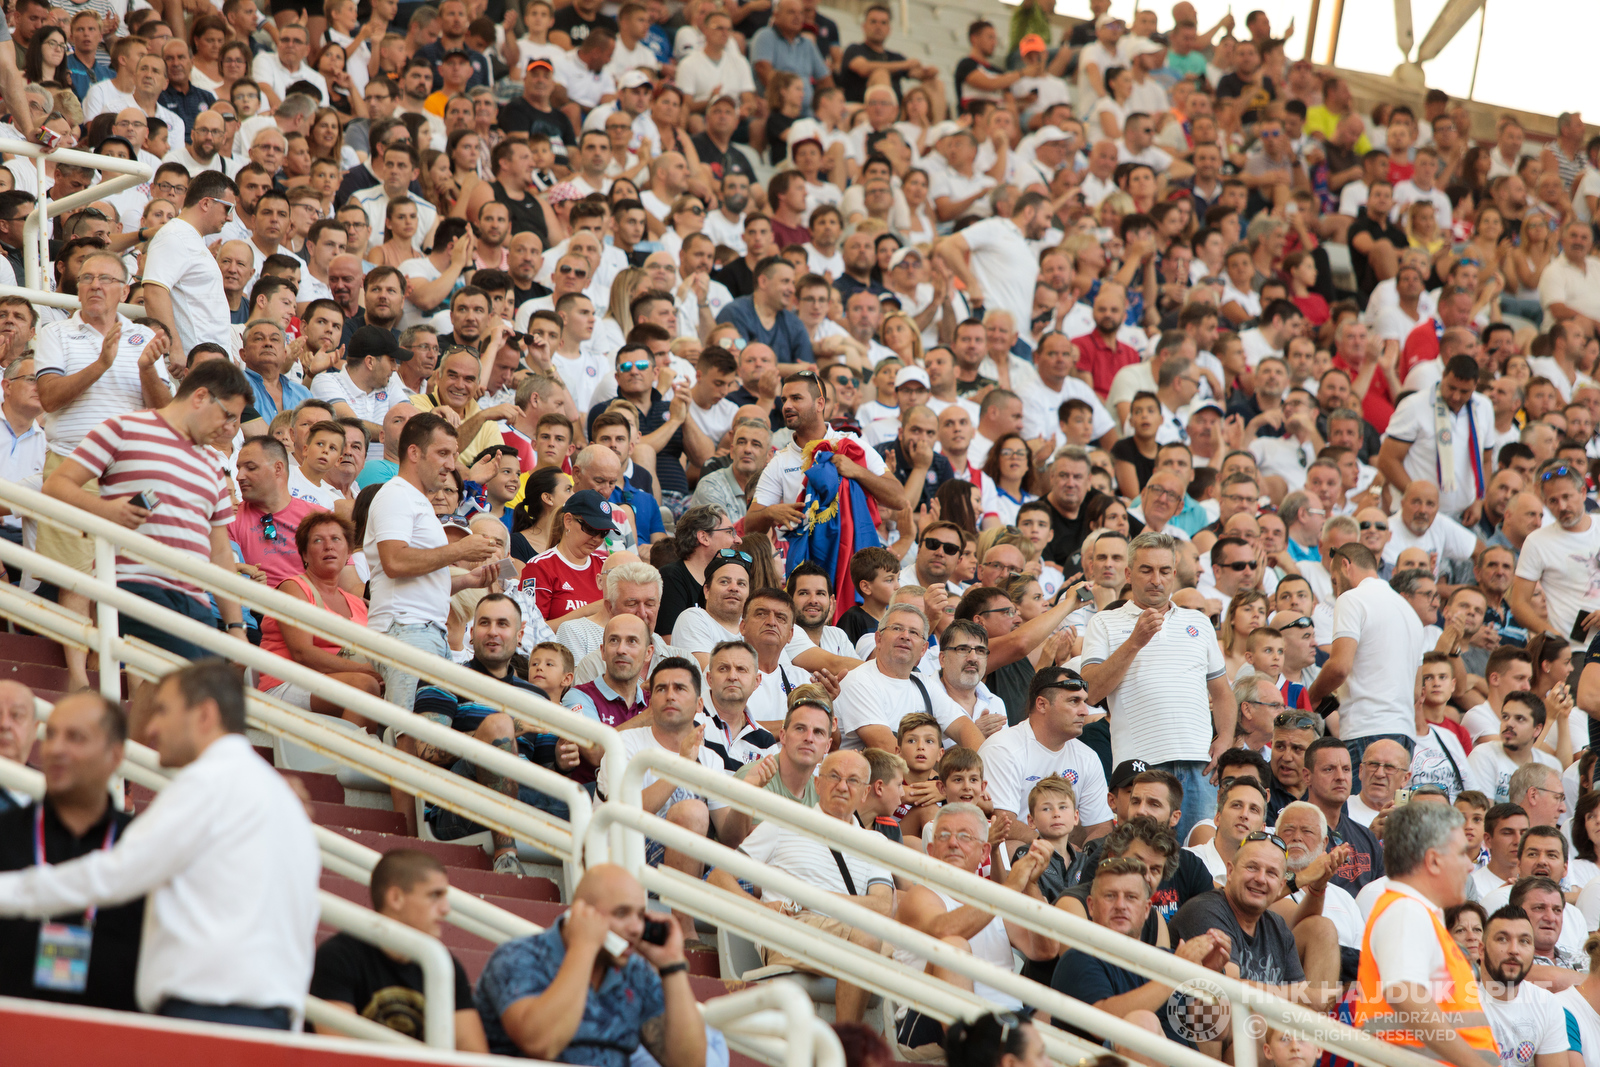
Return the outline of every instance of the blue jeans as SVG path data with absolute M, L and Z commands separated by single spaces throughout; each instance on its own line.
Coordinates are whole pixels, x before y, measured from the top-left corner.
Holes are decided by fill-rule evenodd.
M 1172 761 L 1153 765 L 1151 769 L 1165 771 L 1174 775 L 1184 790 L 1180 820 L 1175 832 L 1180 845 L 1185 842 L 1191 829 L 1199 822 L 1213 817 L 1216 810 L 1216 787 L 1205 772 L 1206 761 Z
M 214 652 L 172 634 L 165 628 L 148 623 L 127 613 L 118 613 L 119 636 L 138 638 L 190 661 L 197 661 L 217 656 Z M 145 582 L 120 581 L 118 588 L 208 626 L 216 626 L 216 620 L 209 605 L 181 592 Z
M 448 659 L 449 652 L 444 629 L 438 623 L 424 623 L 416 624 L 394 622 L 387 628 L 386 634 L 413 648 Z M 379 669 L 385 683 L 385 700 L 407 711 L 412 711 L 418 683 L 418 677 L 388 664 L 379 664 Z
M 1415 737 L 1405 734 L 1380 734 L 1344 739 L 1344 743 L 1350 754 L 1352 769 L 1352 779 L 1351 794 L 1355 795 L 1361 791 L 1360 776 L 1361 757 L 1366 747 L 1375 741 L 1386 740 L 1393 741 L 1403 746 L 1410 755 L 1415 753 Z
M 428 822 L 435 836 L 441 840 L 450 841 L 482 832 L 487 828 L 450 810 L 430 804 L 428 810 Z M 533 788 L 519 783 L 518 800 L 563 821 L 571 819 L 568 805 Z M 476 766 L 462 757 L 450 767 L 453 773 L 476 780 Z
M 238 1005 L 217 1005 L 201 1004 L 176 998 L 166 998 L 158 1008 L 157 1015 L 168 1017 L 220 1024 L 289 1031 L 291 1024 L 291 1012 L 284 1007 L 260 1008 Z

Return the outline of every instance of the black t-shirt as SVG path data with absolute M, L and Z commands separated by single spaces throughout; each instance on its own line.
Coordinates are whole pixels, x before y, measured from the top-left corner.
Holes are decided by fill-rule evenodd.
M 317 949 L 310 993 L 323 999 L 352 1005 L 359 1015 L 419 1041 L 425 1040 L 423 981 L 422 968 L 415 963 L 395 960 L 378 948 L 342 933 L 332 937 Z M 474 1006 L 470 981 L 460 963 L 453 957 L 455 1011 L 471 1010 Z
M 663 492 L 688 496 L 689 489 L 681 460 L 683 449 L 683 431 L 681 426 L 657 453 L 656 474 Z M 670 402 L 663 399 L 658 391 L 652 388 L 650 408 L 640 416 L 640 432 L 648 435 L 664 425 L 670 414 Z M 592 437 L 594 421 L 603 413 L 610 402 L 603 402 L 593 406 L 588 414 L 586 432 Z M 636 464 L 635 475 L 630 477 L 635 486 L 655 495 L 653 487 L 639 484 L 639 474 L 644 473 Z
M 655 632 L 669 638 L 680 614 L 691 608 L 705 606 L 703 584 L 695 579 L 681 560 L 672 563 L 661 569 L 663 587 Z
M 1050 984 L 1053 989 L 1089 1005 L 1139 989 L 1148 983 L 1149 979 L 1088 953 L 1073 949 L 1064 954 L 1057 963 Z M 1182 1010 L 1173 1010 L 1172 999 L 1182 997 L 1177 992 L 1156 1013 L 1166 1038 L 1192 1049 L 1194 1043 L 1175 1028 L 1173 1018 L 1183 1018 Z M 1056 1020 L 1054 1025 L 1092 1041 L 1099 1041 L 1099 1036 L 1083 1032 Z
M 837 624 L 840 629 L 844 630 L 852 644 L 858 641 L 862 636 L 875 633 L 879 623 L 858 604 L 847 611 L 841 616 Z
M 1369 212 L 1364 208 L 1347 232 L 1347 244 L 1362 304 L 1365 305 L 1378 281 L 1366 254 L 1357 250 L 1355 240 L 1358 235 L 1367 234 L 1375 240 L 1387 238 L 1398 252 L 1408 248 L 1408 239 L 1404 231 L 1384 217 L 1381 221 L 1372 219 Z
M 41 923 L 35 919 L 0 919 L 0 995 L 126 1011 L 139 1011 L 135 996 L 135 975 L 140 948 L 145 903 L 142 897 L 125 905 L 99 908 L 95 918 L 85 990 L 81 995 L 34 987 L 34 974 Z M 81 837 L 75 837 L 47 806 L 44 817 L 45 859 L 56 865 L 89 854 L 105 845 L 109 825 L 114 825 L 119 838 L 133 818 L 108 808 L 107 814 Z M 19 871 L 35 865 L 35 805 L 0 812 L 0 871 Z M 53 921 L 81 926 L 82 914 L 55 916 Z
M 788 129 L 797 119 L 786 116 L 780 111 L 774 110 L 769 113 L 765 123 L 769 162 L 775 167 L 787 159 L 787 150 L 786 134 Z
M 1028 718 L 1028 691 L 1035 672 L 1034 666 L 1026 656 L 991 672 L 986 676 L 985 685 L 1003 701 L 1007 709 L 1008 725 L 1016 725 Z
M 1340 866 L 1330 882 L 1355 896 L 1366 884 L 1384 875 L 1382 844 L 1369 828 L 1353 820 L 1349 815 L 1347 802 L 1342 808 L 1339 821 L 1334 829 L 1339 839 L 1351 846 L 1354 854 L 1348 862 Z
M 825 63 L 829 62 L 832 51 L 841 44 L 841 38 L 837 25 L 830 19 L 820 14 L 813 15 L 814 23 L 805 28 L 813 33 L 816 45 Z
M 1154 473 L 1156 457 L 1146 457 L 1140 452 L 1135 438 L 1130 436 L 1122 438 L 1115 442 L 1110 450 L 1113 459 L 1131 463 L 1134 467 L 1140 490 Z
M 913 510 L 932 503 L 935 495 L 940 487 L 955 475 L 948 460 L 941 453 L 935 452 L 918 499 L 912 506 Z M 894 473 L 895 478 L 903 483 L 910 476 L 912 469 L 909 462 L 904 459 L 895 440 L 877 446 L 877 451 Z
M 1076 518 L 1069 518 L 1061 514 L 1054 504 L 1045 499 L 1049 506 L 1052 529 L 1052 539 L 1043 554 L 1044 561 L 1058 564 L 1066 574 L 1076 573 L 1078 569 L 1076 562 L 1086 533 L 1086 521 L 1082 504 Z
M 567 158 L 576 147 L 576 137 L 568 117 L 559 111 L 542 111 L 534 107 L 525 98 L 519 97 L 501 106 L 498 115 L 498 124 L 503 132 L 525 132 L 530 135 L 543 134 L 550 138 L 553 151 L 558 159 Z
M 1284 919 L 1275 912 L 1268 910 L 1257 919 L 1254 937 L 1247 935 L 1240 925 L 1222 890 L 1213 890 L 1194 898 L 1180 908 L 1169 924 L 1169 932 L 1173 945 L 1215 928 L 1228 934 L 1232 941 L 1232 961 L 1239 967 L 1241 980 L 1276 985 L 1283 985 L 1303 981 L 1305 976 L 1297 954 L 1295 940 Z
M 714 144 L 707 133 L 703 132 L 690 139 L 702 163 L 710 167 L 714 177 L 720 182 L 723 176 L 729 172 L 743 174 L 752 182 L 756 181 L 755 173 L 747 156 L 730 142 L 728 149 L 725 153 Z
M 571 4 L 556 11 L 551 30 L 566 32 L 574 49 L 585 40 L 591 31 L 597 28 L 606 29 L 614 35 L 619 32 L 616 20 L 609 16 L 597 13 L 593 19 L 584 19 Z
M 1158 913 L 1169 923 L 1180 908 L 1190 900 L 1213 889 L 1213 881 L 1203 861 L 1196 854 L 1181 848 L 1178 853 L 1178 867 L 1171 877 L 1160 882 L 1151 897 L 1152 913 Z M 1074 869 L 1075 880 L 1080 879 L 1086 888 L 1102 858 L 1106 838 L 1102 836 L 1086 843 L 1081 861 Z
M 843 54 L 840 72 L 836 81 L 850 103 L 863 103 L 867 84 L 867 77 L 854 73 L 849 67 L 854 58 L 864 58 L 872 62 L 903 62 L 906 56 L 895 52 L 874 50 L 863 43 L 856 43 L 846 48 Z M 889 77 L 897 98 L 902 97 L 901 84 L 905 77 L 905 73 L 893 73 Z
M 731 260 L 726 266 L 712 272 L 712 279 L 723 285 L 735 299 L 752 294 L 754 290 L 754 277 L 750 267 L 742 256 Z M 728 398 L 737 403 L 749 402 L 731 394 Z

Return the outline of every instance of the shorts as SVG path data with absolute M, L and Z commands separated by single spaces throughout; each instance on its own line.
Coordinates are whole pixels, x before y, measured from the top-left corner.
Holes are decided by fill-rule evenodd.
M 309 711 L 311 703 L 312 694 L 307 690 L 291 682 L 283 682 L 266 691 L 265 695 L 275 698 L 289 705 Z
M 51 522 L 40 521 L 37 525 L 36 551 L 47 558 L 62 563 L 81 573 L 92 574 L 94 558 L 94 540 L 76 531 L 65 529 Z M 47 481 L 54 471 L 68 458 L 52 451 L 47 454 L 43 470 L 43 478 Z M 100 492 L 98 481 L 91 478 L 82 488 L 86 491 L 98 496 Z
M 440 840 L 449 841 L 486 831 L 487 828 L 457 813 L 429 803 L 425 817 L 435 836 Z M 523 803 L 549 814 L 555 819 L 570 820 L 569 805 L 533 788 L 519 783 L 518 799 Z M 462 757 L 451 766 L 451 771 L 460 776 L 476 780 L 476 766 Z
M 853 931 L 852 927 L 840 920 L 811 911 L 803 911 L 792 918 L 806 925 L 837 938 L 848 941 Z M 811 965 L 794 957 L 788 956 L 779 949 L 761 946 L 762 962 L 768 966 L 788 966 L 795 970 L 810 973 Z M 893 955 L 893 946 L 880 942 L 880 954 L 886 956 Z
M 670 809 L 681 801 L 693 799 L 698 800 L 702 799 L 695 793 L 681 786 L 677 786 L 669 797 L 656 812 L 657 817 L 665 819 Z M 662 842 L 646 837 L 646 864 L 651 867 L 660 867 L 664 859 L 666 847 Z
M 172 634 L 163 626 L 155 626 L 124 612 L 118 614 L 119 634 L 124 637 L 136 638 L 190 661 L 219 657 L 218 654 Z M 118 588 L 208 626 L 215 627 L 217 620 L 210 605 L 182 592 L 143 582 L 118 582 Z

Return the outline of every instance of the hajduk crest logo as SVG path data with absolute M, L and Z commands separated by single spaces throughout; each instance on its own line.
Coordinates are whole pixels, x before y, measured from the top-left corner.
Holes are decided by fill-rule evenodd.
M 1190 636 L 1196 638 L 1200 637 L 1200 631 L 1193 625 L 1188 625 L 1186 628 L 1186 633 Z

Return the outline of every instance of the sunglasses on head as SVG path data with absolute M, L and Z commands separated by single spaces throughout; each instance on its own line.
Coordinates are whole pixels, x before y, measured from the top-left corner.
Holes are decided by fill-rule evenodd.
M 717 558 L 725 560 L 739 560 L 747 564 L 753 563 L 753 558 L 750 553 L 741 550 L 731 549 L 722 549 L 716 553 Z
M 1038 693 L 1053 689 L 1059 689 L 1070 692 L 1087 692 L 1086 682 L 1075 672 L 1068 670 L 1055 680 L 1040 686 Z
M 958 543 L 954 544 L 940 540 L 932 536 L 922 539 L 921 546 L 928 551 L 938 551 L 950 556 L 959 556 L 963 547 Z
M 1278 628 L 1280 631 L 1284 629 L 1309 629 L 1314 627 L 1314 622 L 1310 617 L 1302 616 L 1292 621 L 1284 624 Z
M 1246 836 L 1243 843 L 1248 843 L 1260 841 L 1268 841 L 1286 853 L 1287 849 L 1284 841 L 1278 835 L 1264 831 L 1255 831 Z
M 1273 721 L 1274 728 L 1305 729 L 1315 729 L 1318 720 L 1309 713 L 1291 710 L 1283 712 L 1276 716 Z
M 1553 478 L 1560 477 L 1565 477 L 1582 476 L 1580 472 L 1565 464 L 1562 464 L 1551 468 L 1540 474 L 1540 482 L 1547 482 Z

